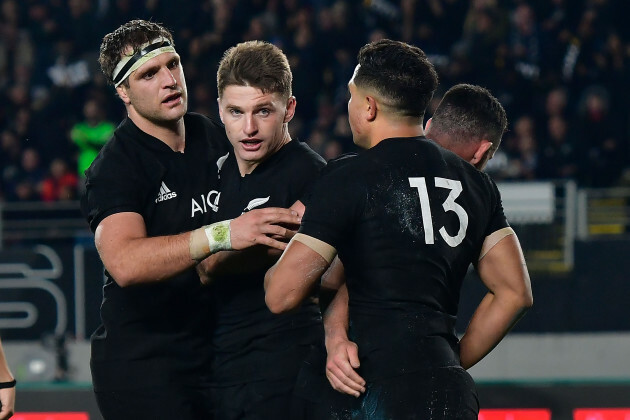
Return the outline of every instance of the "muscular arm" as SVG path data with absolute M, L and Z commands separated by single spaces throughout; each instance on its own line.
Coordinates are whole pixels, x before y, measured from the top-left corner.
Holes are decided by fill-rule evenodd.
M 274 266 L 268 270 L 265 278 L 266 302 L 271 312 L 276 313 L 286 312 L 298 306 L 309 293 L 312 288 L 327 268 L 332 257 L 328 260 L 310 247 L 301 242 L 296 240 L 297 235 L 289 244 L 282 256 Z M 319 242 L 333 251 L 335 250 L 329 245 L 319 241 Z
M 5 420 L 10 418 L 14 414 L 15 398 L 15 386 L 10 388 L 4 388 L 0 389 L 0 420 Z M 14 377 L 11 372 L 5 357 L 1 342 L 0 343 L 0 382 L 10 382 L 14 380 Z
M 479 262 L 478 271 L 482 281 L 489 290 L 474 313 L 466 331 L 460 342 L 460 356 L 462 366 L 467 369 L 473 366 L 492 350 L 532 305 L 533 301 L 530 281 L 523 254 L 518 239 L 515 235 L 510 235 L 503 238 L 487 252 Z
M 174 235 L 154 237 L 148 237 L 142 216 L 132 212 L 124 212 L 107 216 L 98 226 L 95 233 L 95 243 L 103 263 L 110 274 L 121 287 L 142 283 L 164 281 L 194 266 L 198 262 L 190 257 L 190 232 Z M 233 220 L 230 225 L 231 244 L 233 249 L 243 249 L 260 244 L 284 250 L 287 244 L 271 237 L 292 237 L 288 229 L 278 225 L 282 223 L 297 224 L 300 220 L 296 213 L 286 209 L 269 208 L 253 210 Z

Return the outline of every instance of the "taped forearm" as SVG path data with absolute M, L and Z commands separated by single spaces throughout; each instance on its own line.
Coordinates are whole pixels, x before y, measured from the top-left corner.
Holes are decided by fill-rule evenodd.
M 191 259 L 199 261 L 219 251 L 232 250 L 230 224 L 231 220 L 227 220 L 208 225 L 193 231 L 190 236 L 189 247 L 190 255 Z

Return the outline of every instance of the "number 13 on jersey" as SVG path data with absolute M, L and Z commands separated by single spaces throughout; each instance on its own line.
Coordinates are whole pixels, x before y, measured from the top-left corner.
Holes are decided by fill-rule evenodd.
M 459 222 L 459 228 L 457 234 L 454 236 L 449 235 L 444 226 L 440 227 L 439 232 L 442 237 L 447 244 L 452 247 L 456 247 L 462 242 L 465 237 L 468 225 L 468 214 L 455 200 L 461 193 L 463 189 L 460 181 L 437 177 L 435 179 L 435 187 L 444 188 L 450 190 L 449 194 L 442 205 L 445 212 L 453 211 L 457 215 Z M 411 177 L 409 180 L 410 186 L 417 189 L 419 195 L 423 225 L 425 234 L 425 244 L 434 244 L 434 234 L 433 217 L 431 212 L 429 196 L 425 177 Z

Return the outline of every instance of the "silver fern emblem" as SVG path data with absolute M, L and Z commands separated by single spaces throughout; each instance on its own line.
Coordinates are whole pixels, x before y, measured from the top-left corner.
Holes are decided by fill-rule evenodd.
M 264 198 L 256 198 L 250 201 L 247 206 L 244 210 L 243 212 L 246 212 L 264 204 L 269 201 L 270 197 L 269 195 L 268 197 Z

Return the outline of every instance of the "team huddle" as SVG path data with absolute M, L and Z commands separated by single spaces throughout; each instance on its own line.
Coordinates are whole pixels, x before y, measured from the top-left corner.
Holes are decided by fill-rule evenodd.
M 497 186 L 482 170 L 499 146 L 507 121 L 502 105 L 484 88 L 463 84 L 450 88 L 424 127 L 424 113 L 439 83 L 436 71 L 420 48 L 387 39 L 366 44 L 359 52 L 357 68 L 349 82 L 348 116 L 354 142 L 364 151 L 327 162 L 305 144 L 291 138 L 288 127 L 297 107 L 288 60 L 281 50 L 268 42 L 249 41 L 226 50 L 216 72 L 220 123 L 187 110 L 187 86 L 172 34 L 159 24 L 134 19 L 104 37 L 98 58 L 103 72 L 126 107 L 127 116 L 86 173 L 86 190 L 81 203 L 105 269 L 101 325 L 92 337 L 91 372 L 99 409 L 106 420 L 145 419 L 221 420 L 248 419 L 476 419 L 480 409 L 473 380 L 466 370 L 490 352 L 532 304 L 530 281 L 518 239 L 506 220 Z M 471 263 L 488 289 L 461 339 L 456 335 L 455 324 L 462 282 Z M 324 304 L 322 290 L 333 290 L 332 302 Z

